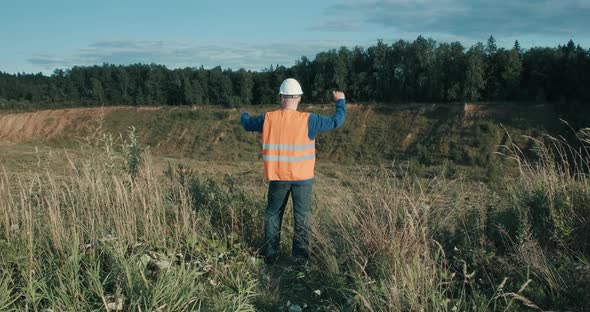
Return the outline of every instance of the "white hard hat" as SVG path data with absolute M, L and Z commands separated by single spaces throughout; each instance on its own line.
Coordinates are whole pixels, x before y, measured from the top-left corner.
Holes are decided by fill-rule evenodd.
M 283 95 L 288 95 L 293 96 L 302 95 L 303 93 L 302 89 L 298 81 L 292 78 L 288 78 L 283 81 L 280 87 L 280 94 Z

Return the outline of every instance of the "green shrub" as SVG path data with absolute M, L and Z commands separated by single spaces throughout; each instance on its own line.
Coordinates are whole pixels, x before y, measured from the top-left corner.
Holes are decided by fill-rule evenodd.
M 464 156 L 465 152 L 462 148 L 462 147 L 456 144 L 452 144 L 450 148 L 449 155 L 450 159 L 455 163 L 457 164 L 464 163 Z
M 129 128 L 128 135 L 128 141 L 125 146 L 125 152 L 127 160 L 126 167 L 127 172 L 130 176 L 135 177 L 137 176 L 140 170 L 143 160 L 143 155 L 142 157 L 143 149 L 139 146 L 136 130 L 133 126 Z
M 515 191 L 516 203 L 524 215 L 535 238 L 544 246 L 548 248 L 565 247 L 588 255 L 590 250 L 587 245 L 588 240 L 590 237 L 588 233 L 589 227 L 587 222 L 590 199 L 590 186 L 586 186 L 572 183 L 555 188 L 540 184 L 535 187 L 527 187 Z
M 174 120 L 201 120 L 206 119 L 207 112 L 205 112 L 202 110 L 194 110 L 178 109 L 174 109 L 176 110 L 172 110 L 169 114 L 171 119 Z
M 496 185 L 500 182 L 502 177 L 501 175 L 500 168 L 497 164 L 493 163 L 488 163 L 487 167 L 486 168 L 486 175 L 485 179 L 487 183 L 494 185 Z
M 491 166 L 490 161 L 490 153 L 485 149 L 480 149 L 475 152 L 475 163 L 479 166 L 485 168 Z
M 189 178 L 188 187 L 195 209 L 210 216 L 210 222 L 214 228 L 222 235 L 247 244 L 257 249 L 261 245 L 263 214 L 265 203 L 248 195 L 233 183 L 231 177 L 227 176 L 225 180 L 225 186 L 211 180 L 204 181 L 194 176 Z
M 225 111 L 213 111 L 212 114 L 214 120 L 226 120 L 229 116 L 229 112 Z
M 537 157 L 531 160 L 515 146 L 511 146 L 511 157 L 518 160 L 520 175 L 516 180 L 507 185 L 508 195 L 506 203 L 509 208 L 505 210 L 508 214 L 505 218 L 498 214 L 495 221 L 508 230 L 503 232 L 512 246 L 513 260 L 520 266 L 526 266 L 527 274 L 533 274 L 537 283 L 530 288 L 528 295 L 544 307 L 558 306 L 562 309 L 571 310 L 582 310 L 590 304 L 590 297 L 584 293 L 588 286 L 588 259 L 590 252 L 588 245 L 589 238 L 590 183 L 584 171 L 588 166 L 590 159 L 582 157 L 575 163 L 569 162 L 569 156 L 581 151 L 564 141 L 547 136 L 544 142 L 536 140 Z M 585 142 L 581 139 L 583 151 Z M 571 300 L 574 296 L 579 299 Z
M 425 164 L 427 165 L 432 163 L 432 154 L 429 148 L 424 145 L 420 143 L 419 142 L 416 146 L 416 157 L 420 163 Z

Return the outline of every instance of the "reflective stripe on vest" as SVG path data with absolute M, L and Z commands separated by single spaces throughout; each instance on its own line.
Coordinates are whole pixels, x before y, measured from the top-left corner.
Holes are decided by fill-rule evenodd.
M 315 142 L 312 143 L 303 145 L 283 144 L 263 144 L 263 150 L 267 150 L 272 149 L 281 150 L 294 151 L 305 150 L 315 148 Z
M 307 154 L 309 155 L 299 156 L 285 156 L 267 155 L 263 155 L 262 157 L 264 161 L 269 161 L 290 162 L 296 162 L 313 159 L 315 158 L 315 154 Z
M 262 134 L 262 158 L 264 163 L 265 177 L 269 180 L 291 181 L 312 179 L 314 175 L 315 157 L 315 141 L 308 138 L 308 123 L 309 113 L 286 110 L 279 110 L 266 113 Z

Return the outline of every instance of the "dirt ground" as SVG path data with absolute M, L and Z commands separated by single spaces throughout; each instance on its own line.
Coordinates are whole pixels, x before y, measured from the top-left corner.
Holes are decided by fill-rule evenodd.
M 100 107 L 96 108 L 78 108 L 66 109 L 46 110 L 33 112 L 19 113 L 0 114 L 0 144 L 23 142 L 34 139 L 50 139 L 62 135 L 67 131 L 72 131 L 78 133 L 86 132 L 91 127 L 95 127 L 103 117 L 117 110 L 132 110 L 136 111 L 155 110 L 160 109 L 157 107 L 141 107 L 137 108 L 127 107 Z

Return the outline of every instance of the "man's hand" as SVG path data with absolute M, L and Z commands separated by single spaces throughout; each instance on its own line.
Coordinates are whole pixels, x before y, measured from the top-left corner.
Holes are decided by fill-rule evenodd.
M 343 92 L 334 90 L 332 93 L 335 101 L 337 101 L 341 99 L 345 99 L 345 94 Z

